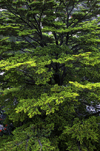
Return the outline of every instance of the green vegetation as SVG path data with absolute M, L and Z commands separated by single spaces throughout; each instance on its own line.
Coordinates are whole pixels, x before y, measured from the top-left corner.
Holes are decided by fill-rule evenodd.
M 99 38 L 100 30 L 98 23 L 100 19 L 95 20 L 91 20 L 91 17 L 96 17 L 99 12 L 99 0 L 92 0 L 88 1 L 80 0 L 58 0 L 60 1 L 52 0 L 4 0 L 0 0 L 0 7 L 7 10 L 0 12 L 0 70 L 5 72 L 3 76 L 0 75 L 0 105 L 4 106 L 5 113 L 7 116 L 2 125 L 8 124 L 6 131 L 0 131 L 1 136 L 0 137 L 0 151 L 68 151 L 100 151 L 100 111 L 96 110 L 95 113 L 86 111 L 86 105 L 91 105 L 95 107 L 100 103 L 100 81 L 99 83 L 100 76 L 99 71 L 100 67 L 100 54 L 98 46 L 100 42 Z M 80 7 L 80 10 L 73 11 L 78 5 L 84 3 L 84 5 Z M 17 99 L 17 103 L 13 105 L 15 98 Z M 11 128 L 10 123 L 13 123 L 14 128 Z M 73 36 L 77 33 L 78 37 Z M 51 35 L 47 34 L 52 31 Z M 58 17 L 57 21 L 54 20 Z M 42 22 L 43 29 L 41 26 Z M 8 101 L 4 100 L 8 99 Z

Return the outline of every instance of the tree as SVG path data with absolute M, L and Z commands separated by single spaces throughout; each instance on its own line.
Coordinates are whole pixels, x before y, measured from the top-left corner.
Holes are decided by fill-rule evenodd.
M 99 57 L 100 53 L 97 46 L 100 41 L 98 38 L 99 32 L 99 24 L 98 26 L 99 19 L 86 21 L 86 19 L 89 19 L 99 13 L 99 2 L 93 0 L 89 1 L 77 0 L 62 0 L 56 1 L 52 0 L 44 1 L 46 0 L 31 1 L 19 0 L 15 1 L 9 0 L 0 0 L 0 7 L 8 11 L 3 12 L 0 18 L 1 21 L 0 32 L 4 37 L 0 39 L 0 54 L 1 58 L 0 65 L 0 70 L 5 72 L 0 81 L 0 102 L 1 106 L 5 106 L 5 113 L 7 114 L 7 118 L 5 119 L 4 124 L 12 122 L 15 130 L 11 131 L 7 128 L 8 131 L 12 133 L 12 135 L 7 135 L 0 136 L 0 151 L 8 150 L 28 150 L 43 151 L 48 150 L 53 151 L 66 151 L 64 150 L 72 151 L 99 150 L 100 146 L 100 135 L 99 124 L 100 118 L 98 109 L 95 113 L 88 113 L 86 110 L 86 105 L 91 105 L 96 108 L 100 101 L 99 98 L 100 87 L 99 78 L 100 78 L 99 69 L 100 64 Z M 79 11 L 71 13 L 75 7 L 83 1 L 87 6 Z M 11 35 L 17 38 L 21 38 L 20 41 L 11 42 L 7 40 Z M 14 106 L 12 104 L 16 96 L 17 102 Z M 47 35 L 47 32 L 51 31 L 52 35 Z M 79 37 L 74 37 L 73 34 L 78 34 Z M 42 22 L 43 28 L 41 28 L 40 22 Z M 69 19 L 70 14 L 73 16 Z M 58 16 L 59 20 L 55 21 Z M 20 8 L 20 6 L 24 6 L 24 8 Z M 4 102 L 6 98 L 8 101 Z M 22 54 L 19 50 L 23 52 Z

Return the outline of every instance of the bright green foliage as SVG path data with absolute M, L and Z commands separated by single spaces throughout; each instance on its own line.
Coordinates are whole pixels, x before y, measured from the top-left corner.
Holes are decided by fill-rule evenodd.
M 7 116 L 4 122 L 4 124 L 12 122 L 15 128 L 10 136 L 0 136 L 0 151 L 27 151 L 83 151 L 99 151 L 100 147 L 100 121 L 99 110 L 97 113 L 87 112 L 86 107 L 88 105 L 93 105 L 94 107 L 100 103 L 100 81 L 99 83 L 100 75 L 100 54 L 98 46 L 100 42 L 99 36 L 100 32 L 100 28 L 98 24 L 100 17 L 96 20 L 91 20 L 91 17 L 96 17 L 99 12 L 99 4 L 100 0 L 92 0 L 88 1 L 80 0 L 58 0 L 60 1 L 52 0 L 35 0 L 37 1 L 29 0 L 0 0 L 0 7 L 1 7 L 7 10 L 0 13 L 0 22 L 3 22 L 0 26 L 0 32 L 1 36 L 0 43 L 0 70 L 5 72 L 3 76 L 0 75 L 0 102 L 1 106 L 5 106 L 4 109 Z M 73 12 L 73 9 L 82 2 L 88 6 L 81 6 L 79 11 Z M 16 97 L 17 103 L 13 106 L 13 102 Z M 52 31 L 51 35 L 47 34 Z M 54 21 L 58 17 L 58 21 Z M 74 36 L 76 33 L 78 37 Z M 8 101 L 4 102 L 6 98 Z M 43 29 L 41 26 L 42 22 Z
M 92 145 L 92 142 L 98 142 L 98 139 L 99 135 L 97 130 L 98 124 L 96 124 L 96 119 L 97 118 L 94 117 L 90 118 L 86 121 L 82 120 L 84 121 L 79 121 L 79 118 L 75 118 L 73 124 L 73 126 L 72 127 L 66 126 L 65 125 L 65 129 L 62 134 L 62 135 L 65 134 L 67 134 L 70 138 L 66 144 L 67 144 L 67 145 L 71 143 L 72 145 L 73 143 L 73 147 L 75 145 L 74 142 L 75 139 L 76 141 L 75 140 L 76 145 L 78 143 L 80 143 L 80 148 L 82 149 L 86 149 L 87 145 L 88 147 L 88 148 L 92 150 L 97 149 L 93 146 L 95 145 Z M 84 148 L 83 144 L 85 141 L 86 147 Z M 68 148 L 70 151 L 71 147 Z M 78 149 L 78 145 L 76 149 L 76 150 Z M 73 149 L 73 150 L 76 148 L 72 147 Z

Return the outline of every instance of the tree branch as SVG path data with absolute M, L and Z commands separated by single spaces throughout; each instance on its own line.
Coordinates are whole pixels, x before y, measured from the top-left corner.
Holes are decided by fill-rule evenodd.
M 55 32 L 53 32 L 54 38 L 55 36 L 56 45 L 58 45 L 58 43 L 57 36 Z
M 28 40 L 24 37 L 23 38 L 35 48 L 37 47 Z

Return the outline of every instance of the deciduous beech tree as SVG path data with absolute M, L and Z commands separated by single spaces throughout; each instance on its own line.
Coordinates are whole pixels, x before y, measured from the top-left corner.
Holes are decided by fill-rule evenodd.
M 90 0 L 86 1 L 82 0 L 46 0 L 38 0 L 34 1 L 30 0 L 0 0 L 0 7 L 7 10 L 0 13 L 0 35 L 3 35 L 0 40 L 0 70 L 5 72 L 3 76 L 0 75 L 0 102 L 1 106 L 5 106 L 4 109 L 7 116 L 3 124 L 8 124 L 12 122 L 14 126 L 14 130 L 8 135 L 0 136 L 0 151 L 23 151 L 66 151 L 99 151 L 100 147 L 100 111 L 97 110 L 97 105 L 100 104 L 100 81 L 99 83 L 100 75 L 100 55 L 99 48 L 97 47 L 100 42 L 99 38 L 100 30 L 99 23 L 100 19 L 98 16 L 97 20 L 91 20 L 92 17 L 97 17 L 100 11 L 99 8 L 99 0 Z M 96 109 L 95 113 L 86 111 L 86 106 L 92 106 Z M 9 38 L 12 36 L 16 39 L 11 42 Z M 78 8 L 81 3 L 80 9 L 73 12 L 74 8 Z M 15 98 L 18 100 L 14 106 L 13 104 Z M 47 34 L 52 31 L 51 35 Z M 73 36 L 77 33 L 77 37 Z

